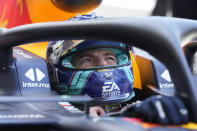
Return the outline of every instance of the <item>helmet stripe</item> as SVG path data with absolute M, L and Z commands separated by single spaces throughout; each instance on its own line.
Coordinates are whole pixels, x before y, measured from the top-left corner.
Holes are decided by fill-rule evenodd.
M 82 94 L 81 93 L 83 88 L 86 83 L 87 80 L 89 75 L 92 71 L 78 71 L 75 75 L 73 79 L 72 80 L 70 87 L 69 94 L 76 95 Z
M 132 88 L 133 86 L 133 80 L 134 82 L 133 78 L 134 80 L 133 75 L 130 69 L 132 67 L 125 66 L 127 67 L 123 67 L 123 69 L 125 72 L 130 82 L 131 84 L 132 82 Z

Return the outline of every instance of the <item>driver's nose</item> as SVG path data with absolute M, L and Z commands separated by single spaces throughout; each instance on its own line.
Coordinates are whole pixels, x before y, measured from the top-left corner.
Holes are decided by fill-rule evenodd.
M 102 57 L 100 57 L 96 59 L 96 66 L 107 66 L 108 64 L 106 60 Z

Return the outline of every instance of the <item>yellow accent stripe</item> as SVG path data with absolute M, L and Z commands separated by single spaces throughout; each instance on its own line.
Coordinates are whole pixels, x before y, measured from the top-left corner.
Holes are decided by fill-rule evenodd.
M 7 6 L 6 4 L 3 10 L 2 16 L 0 20 L 0 28 L 4 28 L 7 27 L 8 21 L 9 20 L 4 20 L 5 14 L 6 14 Z
M 190 122 L 187 124 L 181 125 L 181 127 L 189 129 L 192 129 L 197 130 L 197 123 Z
M 130 57 L 132 62 L 133 71 L 134 81 L 134 88 L 140 89 L 141 91 L 142 87 L 141 80 L 139 69 L 134 57 L 132 53 L 130 53 Z
M 17 5 L 19 6 L 20 10 L 20 14 L 22 17 L 23 9 L 23 4 L 22 0 L 17 0 Z
M 46 54 L 48 42 L 39 42 L 41 43 L 36 43 L 24 45 L 18 46 L 28 51 L 33 53 L 34 54 L 44 58 L 45 60 L 46 58 Z

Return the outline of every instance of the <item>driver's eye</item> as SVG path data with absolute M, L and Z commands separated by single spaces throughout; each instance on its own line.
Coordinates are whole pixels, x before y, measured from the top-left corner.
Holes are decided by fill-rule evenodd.
M 84 57 L 86 58 L 82 58 L 79 63 L 82 64 L 88 64 L 93 62 L 92 58 L 88 57 Z
M 116 62 L 117 61 L 115 57 L 113 56 L 107 56 L 106 59 L 107 61 Z

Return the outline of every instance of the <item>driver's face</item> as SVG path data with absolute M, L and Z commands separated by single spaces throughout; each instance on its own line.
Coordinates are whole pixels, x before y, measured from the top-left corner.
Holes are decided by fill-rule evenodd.
M 113 51 L 106 49 L 98 50 L 94 49 L 96 50 L 91 50 L 83 52 L 77 55 L 72 59 L 72 63 L 74 67 L 78 68 L 85 69 L 92 67 L 104 66 L 117 65 L 117 61 L 115 53 Z

